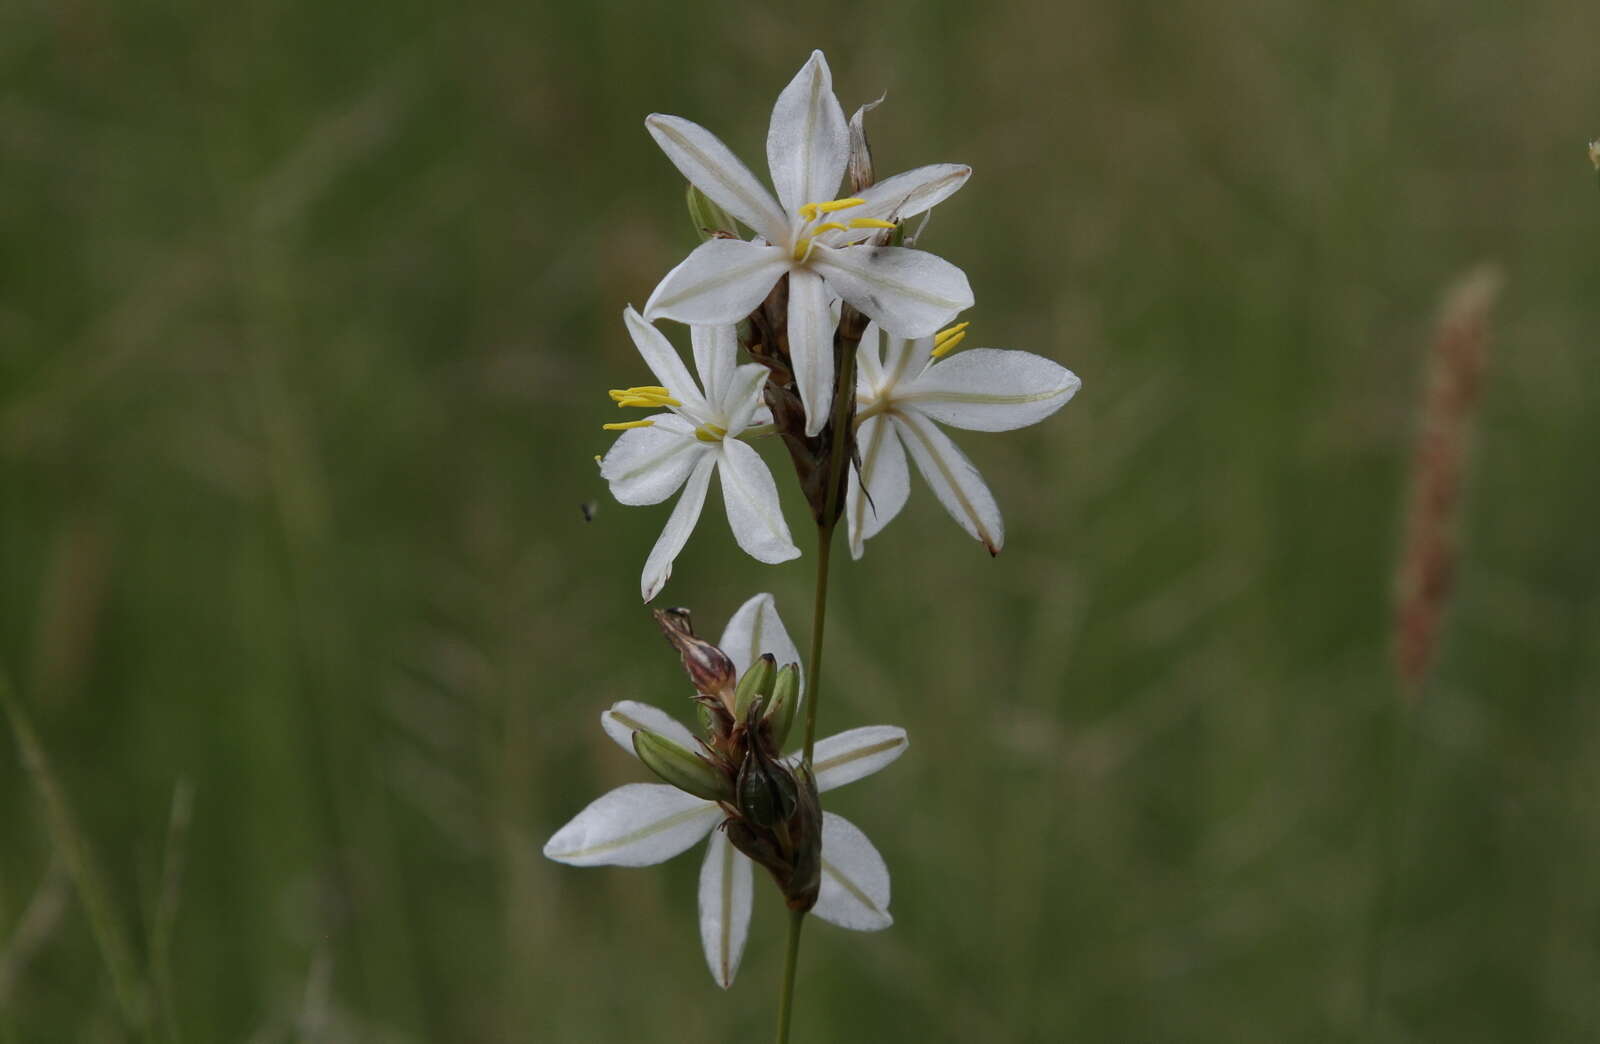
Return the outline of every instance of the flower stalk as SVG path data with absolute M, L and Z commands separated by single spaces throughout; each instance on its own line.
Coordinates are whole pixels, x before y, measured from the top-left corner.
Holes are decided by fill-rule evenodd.
M 623 321 L 653 381 L 611 390 L 616 409 L 653 412 L 603 424 L 618 438 L 598 464 L 617 501 L 637 506 L 677 500 L 642 572 L 639 591 L 646 603 L 657 597 L 699 519 L 715 474 L 734 541 L 750 556 L 769 565 L 798 557 L 768 465 L 750 443 L 767 435 L 781 438 L 817 530 L 817 555 L 810 650 L 803 664 L 768 595 L 755 595 L 739 609 L 716 645 L 696 635 L 687 609 L 657 609 L 654 615 L 693 684 L 698 736 L 668 712 L 626 699 L 600 716 L 605 733 L 661 782 L 623 784 L 590 803 L 546 842 L 545 856 L 570 865 L 650 866 L 707 841 L 698 892 L 702 946 L 715 983 L 731 987 L 747 937 L 755 866 L 769 872 L 790 912 L 775 1034 L 780 1044 L 789 1040 L 803 924 L 808 913 L 846 930 L 877 931 L 891 925 L 889 868 L 865 835 L 841 816 L 823 810 L 820 795 L 883 768 L 907 749 L 904 729 L 871 725 L 816 739 L 834 533 L 844 518 L 854 556 L 906 503 L 908 455 L 955 520 L 994 554 L 1004 539 L 997 507 L 973 465 L 935 425 L 998 432 L 1042 421 L 1076 392 L 1078 378 L 1053 362 L 1024 352 L 978 349 L 953 355 L 970 323 L 954 321 L 974 300 L 960 268 L 916 246 L 904 223 L 950 198 L 972 174 L 965 164 L 931 163 L 878 181 L 863 122 L 872 101 L 846 122 L 823 54 L 814 51 L 774 105 L 766 143 L 770 190 L 710 131 L 680 116 L 651 114 L 645 128 L 689 183 L 685 204 L 701 244 L 660 280 L 641 311 L 626 308 Z M 693 371 L 655 323 L 662 319 L 688 325 Z M 805 732 L 796 751 L 783 751 L 802 712 Z

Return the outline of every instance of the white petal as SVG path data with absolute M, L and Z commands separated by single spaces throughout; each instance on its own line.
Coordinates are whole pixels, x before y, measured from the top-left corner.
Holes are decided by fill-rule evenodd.
M 862 557 L 865 541 L 880 532 L 903 508 L 909 493 L 909 471 L 903 448 L 893 426 L 885 416 L 868 417 L 855 433 L 861 458 L 861 469 L 851 468 L 846 507 L 847 523 L 852 556 L 857 559 Z M 863 480 L 870 497 L 862 495 Z
M 632 737 L 636 730 L 650 730 L 692 751 L 698 750 L 698 743 L 693 733 L 685 726 L 657 707 L 635 701 L 620 701 L 601 714 L 602 728 L 617 744 L 630 754 L 636 754 Z
M 889 927 L 894 921 L 888 910 L 890 899 L 890 879 L 886 864 L 873 845 L 859 829 L 842 817 L 830 812 L 824 812 L 822 831 L 822 881 L 818 900 L 811 913 L 828 922 L 851 930 L 874 931 Z
M 883 371 L 881 355 L 882 333 L 876 323 L 869 321 L 864 329 L 857 353 L 857 387 L 858 397 L 869 397 L 881 388 L 883 383 Z
M 798 557 L 800 552 L 792 539 L 782 512 L 775 483 L 767 466 L 756 451 L 738 439 L 722 439 L 720 474 L 724 499 L 731 530 L 739 546 L 758 561 L 773 564 Z
M 868 201 L 841 214 L 845 219 L 864 218 L 880 220 L 901 220 L 923 213 L 947 198 L 964 185 L 971 173 L 971 167 L 957 164 L 933 164 L 896 175 L 860 191 L 855 195 Z M 846 242 L 858 240 L 875 234 L 875 230 L 853 230 L 848 233 L 839 233 L 828 242 Z
M 806 415 L 806 435 L 815 436 L 827 422 L 831 406 L 834 374 L 833 340 L 836 323 L 831 307 L 826 285 L 820 275 L 801 269 L 791 271 L 788 307 L 788 334 L 791 365 Z
M 647 130 L 680 172 L 707 196 L 745 224 L 774 243 L 785 242 L 789 233 L 789 221 L 768 192 L 744 164 L 711 132 L 690 121 L 674 116 L 653 114 L 645 120 Z
M 692 349 L 706 400 L 712 403 L 719 402 L 726 389 L 727 381 L 736 366 L 737 346 L 735 326 L 726 324 L 696 325 L 690 327 Z
M 705 457 L 710 447 L 695 438 L 692 427 L 683 418 L 669 413 L 652 416 L 653 426 L 627 430 L 621 434 L 601 462 L 600 473 L 610 484 L 612 493 L 620 503 L 636 506 L 660 503 L 682 486 L 697 461 Z
M 894 416 L 894 422 L 921 474 L 950 514 L 970 535 L 982 542 L 992 555 L 998 553 L 1003 545 L 1004 529 L 998 507 L 978 471 L 955 444 L 929 420 L 913 409 L 908 409 Z
M 772 594 L 762 593 L 752 597 L 741 606 L 729 621 L 717 645 L 733 660 L 740 676 L 764 653 L 771 653 L 780 667 L 790 663 L 801 664 L 801 658 L 777 611 Z
M 1010 430 L 1039 422 L 1063 406 L 1077 391 L 1082 383 L 1071 371 L 1044 357 L 1021 351 L 993 349 L 972 349 L 937 362 L 899 390 L 897 400 L 911 404 L 936 421 L 969 430 L 994 431 Z
M 771 422 L 770 413 L 764 409 L 763 393 L 768 371 L 762 364 L 751 363 L 738 367 L 730 377 L 723 395 L 716 402 L 716 410 L 723 418 L 729 436 L 735 436 L 757 421 L 756 414 L 766 413 L 765 422 Z
M 662 279 L 647 302 L 644 315 L 650 319 L 666 318 L 694 324 L 731 324 L 743 319 L 760 304 L 789 265 L 789 252 L 779 247 L 766 246 L 734 239 L 713 239 L 700 245 Z
M 662 333 L 629 305 L 623 313 L 625 323 L 638 351 L 652 373 L 669 394 L 693 410 L 700 411 L 704 405 L 699 386 L 694 382 L 677 351 Z
M 904 383 L 915 378 L 931 361 L 932 337 L 906 338 L 887 334 L 883 366 L 884 384 L 886 388 L 893 390 L 897 399 L 899 389 Z
M 747 936 L 753 900 L 752 862 L 728 842 L 723 831 L 713 830 L 699 880 L 699 907 L 702 942 L 709 969 L 719 986 L 725 989 L 730 987 L 737 972 Z
M 816 741 L 813 757 L 813 767 L 819 792 L 825 792 L 873 774 L 899 758 L 908 746 L 906 731 L 901 727 L 881 725 L 856 728 Z
M 726 815 L 717 804 L 697 798 L 669 785 L 635 783 L 619 787 L 598 798 L 552 836 L 544 848 L 545 857 L 575 866 L 615 865 L 622 866 L 644 866 L 659 863 L 676 856 L 702 839 Z
M 705 453 L 700 456 L 684 487 L 684 491 L 674 508 L 659 538 L 647 558 L 641 580 L 641 593 L 645 602 L 652 600 L 671 575 L 673 562 L 685 544 L 701 514 L 711 474 L 719 455 L 713 453 Z
M 889 333 L 904 337 L 928 336 L 974 302 L 968 279 L 958 267 L 928 252 L 901 247 L 854 246 L 834 249 L 819 243 L 813 245 L 810 264 L 826 278 L 832 290 L 878 323 Z
M 821 51 L 814 51 L 804 66 L 780 94 L 770 119 L 767 147 L 769 165 L 780 203 L 792 215 L 804 204 L 834 200 L 849 157 L 849 130 L 842 108 L 832 90 L 831 72 Z

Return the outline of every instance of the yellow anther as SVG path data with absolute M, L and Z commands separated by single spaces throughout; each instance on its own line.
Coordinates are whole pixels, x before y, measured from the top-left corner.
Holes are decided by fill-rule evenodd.
M 677 407 L 683 405 L 680 401 L 672 397 L 663 386 L 640 386 L 624 389 L 612 389 L 607 393 L 621 407 L 631 407 L 654 408 L 665 406 Z
M 884 220 L 867 218 L 857 218 L 850 221 L 848 227 L 850 229 L 894 229 L 896 226 L 894 222 Z
M 721 441 L 727 434 L 726 429 L 714 424 L 704 424 L 695 429 L 696 438 L 704 442 L 714 442 Z
M 830 213 L 864 204 L 866 199 L 851 197 L 829 201 L 808 203 L 801 206 L 799 212 L 802 218 L 808 222 L 815 220 L 819 213 Z
M 649 427 L 654 425 L 655 421 L 651 419 L 643 419 L 634 421 L 602 424 L 603 430 L 613 430 L 618 431 Z M 596 461 L 600 460 L 597 456 Z
M 833 230 L 838 230 L 843 231 L 848 230 L 848 226 L 837 222 L 828 222 L 816 226 L 813 230 L 813 235 L 820 234 L 826 231 Z
M 612 389 L 607 393 L 615 400 L 620 401 L 625 398 L 630 398 L 653 394 L 663 396 L 668 394 L 667 388 L 660 386 L 640 386 L 624 389 Z
M 939 332 L 935 335 L 933 347 L 930 354 L 935 358 L 940 358 L 949 353 L 967 337 L 965 332 L 971 322 L 962 322 Z

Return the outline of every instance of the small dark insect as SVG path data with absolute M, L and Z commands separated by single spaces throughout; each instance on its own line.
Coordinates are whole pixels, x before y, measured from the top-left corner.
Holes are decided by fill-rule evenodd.
M 594 500 L 589 500 L 584 502 L 580 505 L 580 509 L 583 515 L 585 522 L 591 522 L 595 516 L 598 510 L 598 501 Z

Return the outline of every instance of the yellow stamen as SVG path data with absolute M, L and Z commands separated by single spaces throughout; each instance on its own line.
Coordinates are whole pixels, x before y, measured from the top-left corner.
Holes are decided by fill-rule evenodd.
M 796 241 L 792 256 L 793 260 L 797 262 L 804 262 L 808 256 L 810 251 L 812 240 L 811 236 L 805 236 Z
M 799 209 L 800 216 L 807 222 L 815 220 L 819 213 L 830 213 L 864 204 L 867 200 L 860 198 L 850 197 L 830 201 L 809 203 L 802 205 Z
M 713 424 L 705 424 L 695 429 L 696 438 L 704 442 L 714 442 L 721 441 L 727 434 L 726 429 Z
M 624 389 L 612 389 L 607 393 L 621 407 L 635 407 L 654 408 L 662 406 L 682 406 L 681 402 L 671 396 L 665 388 L 660 386 L 641 386 Z
M 827 222 L 817 226 L 812 230 L 813 236 L 831 230 L 838 230 L 843 231 L 848 230 L 848 226 L 837 222 Z
M 662 395 L 669 394 L 664 386 L 638 386 L 626 389 L 612 389 L 607 393 L 614 399 L 619 399 L 652 393 Z
M 947 354 L 960 344 L 966 337 L 966 328 L 970 326 L 970 322 L 963 322 L 936 333 L 930 355 L 935 358 L 940 358 Z
M 884 220 L 867 218 L 857 218 L 849 221 L 848 229 L 894 229 L 896 226 L 894 222 Z
M 654 425 L 655 421 L 651 419 L 643 419 L 634 421 L 602 424 L 603 430 L 611 430 L 618 431 L 649 427 Z

